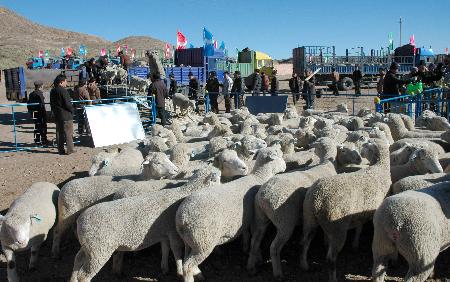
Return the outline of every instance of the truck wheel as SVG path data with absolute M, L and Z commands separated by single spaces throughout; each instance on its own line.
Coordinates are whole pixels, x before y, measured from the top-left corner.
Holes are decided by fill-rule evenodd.
M 353 84 L 353 80 L 349 77 L 345 77 L 338 83 L 339 90 L 343 91 L 347 91 L 352 89 L 354 85 Z

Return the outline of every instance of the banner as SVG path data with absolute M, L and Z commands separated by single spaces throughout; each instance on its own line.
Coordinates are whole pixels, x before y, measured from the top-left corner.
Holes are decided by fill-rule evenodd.
M 394 50 L 393 35 L 393 34 L 391 31 L 388 36 L 389 40 L 389 44 L 388 47 L 390 50 Z
M 204 46 L 204 50 L 205 56 L 213 56 L 214 54 L 214 43 L 213 34 L 205 28 L 203 28 L 203 34 Z
M 410 36 L 410 44 L 414 46 L 415 46 L 415 41 L 414 34 Z
M 179 31 L 177 31 L 177 49 L 185 49 L 187 44 L 187 40 L 185 36 Z
M 225 43 L 226 42 L 222 41 L 219 47 L 220 50 L 225 50 L 226 48 Z
M 79 55 L 86 55 L 87 53 L 86 46 L 82 45 L 80 45 L 79 48 Z

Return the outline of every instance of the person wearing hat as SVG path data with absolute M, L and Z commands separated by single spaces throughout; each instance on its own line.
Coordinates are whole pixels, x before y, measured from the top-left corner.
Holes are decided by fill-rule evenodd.
M 271 96 L 276 96 L 278 95 L 279 87 L 279 82 L 277 76 L 277 70 L 273 70 L 270 86 L 270 90 Z
M 410 82 L 409 80 L 403 80 L 399 78 L 398 78 L 397 74 L 398 72 L 399 66 L 396 62 L 392 62 L 389 70 L 386 74 L 384 80 L 383 88 L 383 92 L 380 98 L 383 99 L 391 98 L 400 95 L 400 86 L 406 84 Z M 390 104 L 385 102 L 384 107 L 384 112 L 389 112 L 390 110 Z
M 196 78 L 192 72 L 189 72 L 188 76 L 189 80 L 189 90 L 188 95 L 189 99 L 194 100 L 195 100 L 195 110 L 198 114 L 199 110 L 198 105 L 198 99 L 199 83 L 197 78 Z
M 89 93 L 90 100 L 97 100 L 101 99 L 101 95 L 100 90 L 97 86 L 96 79 L 94 78 L 90 78 L 89 81 L 89 85 L 88 83 L 87 89 Z M 96 102 L 92 102 L 92 104 L 96 104 L 101 102 L 99 101 L 94 101 Z
M 161 122 L 161 125 L 165 126 L 167 123 L 167 118 L 165 108 L 165 100 L 168 96 L 168 92 L 167 88 L 165 84 L 158 73 L 154 73 L 151 77 L 152 84 L 150 86 L 148 90 L 148 96 L 154 96 L 156 100 L 157 113 L 160 118 Z
M 377 92 L 380 96 L 383 92 L 384 80 L 386 73 L 385 69 L 382 67 L 380 67 L 379 70 L 379 79 L 377 83 Z
M 84 106 L 87 105 L 92 105 L 92 101 L 89 101 L 85 102 L 80 102 L 74 103 L 74 107 L 75 107 L 77 113 L 78 133 L 79 135 L 83 134 L 85 129 L 87 128 L 86 126 L 86 122 L 84 114 Z M 82 78 L 81 78 L 78 85 L 74 88 L 74 100 L 79 101 L 91 100 L 90 99 L 89 92 L 87 88 L 87 83 L 86 79 Z
M 352 75 L 355 88 L 355 93 L 356 95 L 360 95 L 361 93 L 361 86 L 362 74 L 361 70 L 360 70 L 358 65 L 355 65 L 355 69 Z
M 230 93 L 232 92 L 233 82 L 233 81 L 228 71 L 225 71 L 224 73 L 224 77 L 222 87 L 222 93 L 224 96 L 225 101 L 225 105 L 226 113 L 230 113 L 231 111 L 231 102 Z
M 235 102 L 235 108 L 239 108 L 243 106 L 244 104 L 244 98 L 243 100 L 244 94 L 245 86 L 241 76 L 241 72 L 239 71 L 235 71 L 234 76 L 234 81 L 231 90 L 232 96 Z M 238 97 L 236 100 L 236 95 L 238 95 Z
M 205 87 L 208 92 L 209 98 L 210 99 L 211 111 L 212 111 L 217 114 L 219 113 L 218 102 L 218 96 L 220 92 L 220 84 L 214 71 L 211 71 L 209 77 Z
M 47 135 L 47 118 L 45 106 L 45 98 L 42 91 L 43 87 L 43 82 L 39 80 L 34 82 L 35 90 L 29 95 L 28 100 L 28 105 L 27 107 L 30 114 L 32 115 L 35 126 L 34 131 L 34 143 L 40 143 L 44 145 L 48 144 Z M 38 104 L 36 105 L 29 105 L 31 104 Z
M 170 84 L 169 89 L 169 97 L 172 98 L 175 94 L 176 92 L 177 94 L 177 82 L 174 77 L 174 75 L 175 74 L 171 73 L 169 75 Z
M 260 74 L 260 70 L 259 69 L 255 69 L 255 71 L 253 74 L 252 84 L 251 88 L 252 92 L 252 96 L 259 96 L 262 85 L 262 79 Z
M 300 94 L 300 92 L 303 87 L 302 82 L 298 76 L 296 72 L 295 71 L 292 75 L 292 77 L 289 81 L 289 87 L 293 95 L 293 100 L 294 104 L 298 101 Z

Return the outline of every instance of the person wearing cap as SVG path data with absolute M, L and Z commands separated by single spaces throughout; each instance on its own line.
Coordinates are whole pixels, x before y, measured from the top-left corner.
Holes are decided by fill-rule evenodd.
M 66 88 L 67 86 L 67 79 L 65 75 L 61 74 L 54 79 L 53 88 L 50 93 L 50 103 L 52 111 L 55 117 L 56 129 L 56 137 L 58 146 L 58 150 L 59 154 L 63 155 L 65 154 L 69 155 L 74 152 L 73 137 L 73 117 L 74 109 L 72 104 L 72 100 Z M 64 146 L 65 142 L 67 145 L 67 151 L 65 151 Z
M 259 96 L 261 88 L 262 80 L 259 69 L 255 69 L 255 72 L 253 73 L 251 89 L 252 91 L 252 96 Z
M 399 78 L 398 78 L 397 74 L 398 72 L 399 66 L 396 62 L 392 62 L 392 63 L 389 70 L 386 74 L 384 79 L 383 90 L 383 94 L 379 96 L 381 99 L 385 99 L 394 97 L 400 95 L 400 86 L 406 84 L 410 82 L 409 80 L 403 80 Z M 390 112 L 390 104 L 388 103 L 384 103 L 383 108 L 384 106 L 384 112 Z
M 167 118 L 165 108 L 165 98 L 168 98 L 168 92 L 167 88 L 165 84 L 158 73 L 154 73 L 153 75 L 152 73 L 151 79 L 152 83 L 149 88 L 148 93 L 149 96 L 154 96 L 156 101 L 157 113 L 160 118 L 161 122 L 161 125 L 165 126 L 167 123 Z
M 358 65 L 355 65 L 355 69 L 352 75 L 355 88 L 355 93 L 356 95 L 360 95 L 361 93 L 361 86 L 362 74 L 360 70 Z
M 87 105 L 92 105 L 92 101 L 89 101 L 85 102 L 80 102 L 74 103 L 74 106 L 76 110 L 77 121 L 78 125 L 78 134 L 83 134 L 87 127 L 85 118 L 84 113 L 84 106 Z M 82 78 L 83 79 L 80 79 L 79 83 L 74 89 L 74 100 L 79 101 L 91 100 L 90 99 L 89 92 L 87 88 L 87 83 L 86 79 Z
M 191 71 L 188 75 L 189 81 L 189 90 L 188 95 L 189 99 L 194 100 L 195 100 L 195 110 L 198 114 L 199 110 L 198 103 L 198 98 L 199 84 L 198 80 Z
M 97 86 L 96 79 L 94 78 L 90 78 L 89 81 L 89 85 L 88 83 L 87 89 L 89 93 L 90 100 L 97 100 L 101 99 L 101 95 L 100 90 Z M 95 101 L 91 103 L 94 104 L 100 103 L 100 101 Z
M 177 92 L 177 82 L 174 77 L 174 74 L 172 73 L 170 73 L 169 76 L 170 83 L 169 88 L 169 97 L 172 98 Z
M 28 104 L 38 104 L 36 105 L 28 105 L 27 107 L 30 114 L 32 115 L 35 126 L 34 131 L 34 143 L 40 143 L 44 145 L 48 144 L 47 135 L 47 116 L 45 106 L 45 98 L 42 91 L 43 87 L 43 82 L 39 80 L 34 82 L 35 90 L 28 96 Z
M 270 83 L 270 90 L 271 96 L 276 96 L 278 95 L 279 87 L 279 82 L 277 76 L 277 70 L 273 70 L 272 77 Z
M 230 113 L 231 111 L 231 106 L 232 108 L 230 95 L 231 91 L 232 93 L 233 81 L 228 71 L 225 71 L 224 74 L 224 78 L 222 86 L 222 93 L 224 96 L 226 113 Z
M 218 97 L 220 90 L 220 84 L 214 71 L 211 71 L 209 77 L 205 87 L 208 92 L 210 102 L 211 110 L 211 111 L 217 114 L 219 113 L 218 102 Z
M 331 79 L 332 77 L 332 87 L 333 93 L 335 96 L 339 96 L 339 92 L 338 85 L 340 79 L 340 75 L 339 72 L 337 72 L 335 67 L 333 67 L 332 70 Z
M 239 71 L 235 71 L 234 76 L 234 81 L 231 90 L 232 96 L 235 102 L 235 108 L 239 108 L 243 106 L 244 104 L 244 98 L 243 100 L 244 94 L 245 86 L 241 76 L 241 72 Z M 238 95 L 238 97 L 236 100 L 236 95 Z

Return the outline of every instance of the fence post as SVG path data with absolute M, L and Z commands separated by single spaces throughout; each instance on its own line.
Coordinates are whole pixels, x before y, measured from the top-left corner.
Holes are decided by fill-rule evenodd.
M 205 110 L 205 114 L 209 112 L 210 111 L 209 107 L 210 105 L 209 96 L 207 93 L 204 97 L 204 101 L 205 105 L 204 106 Z
M 152 104 L 151 102 L 152 110 L 152 116 L 151 123 L 153 126 L 156 122 L 156 107 L 155 98 L 156 97 L 152 96 Z
M 14 140 L 16 152 L 18 149 L 17 138 L 16 125 L 15 114 L 14 110 L 14 106 L 11 107 L 12 113 L 13 126 Z

